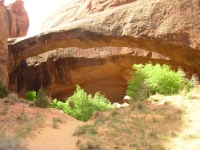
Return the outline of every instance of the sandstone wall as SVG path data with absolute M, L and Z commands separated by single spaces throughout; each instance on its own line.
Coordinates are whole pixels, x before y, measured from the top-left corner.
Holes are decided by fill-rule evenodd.
M 7 6 L 6 7 L 5 19 L 6 25 L 8 29 L 9 37 L 12 38 L 24 36 L 26 36 L 26 35 L 28 31 L 29 25 L 29 21 L 28 14 L 24 7 L 24 2 L 21 0 L 16 0 L 14 3 Z
M 0 80 L 2 80 L 3 84 L 8 85 L 9 80 L 8 76 L 9 60 L 9 54 L 7 40 L 10 37 L 14 37 L 25 36 L 27 33 L 29 24 L 28 15 L 25 9 L 24 8 L 24 2 L 20 0 L 18 0 L 14 3 L 6 7 L 5 8 L 4 1 L 5 0 L 1 0 L 0 3 Z
M 8 83 L 8 49 L 7 42 L 8 34 L 6 25 L 4 19 L 4 15 L 6 12 L 6 10 L 4 4 L 4 0 L 1 0 L 0 3 L 0 80 L 2 80 L 3 84 L 7 85 Z

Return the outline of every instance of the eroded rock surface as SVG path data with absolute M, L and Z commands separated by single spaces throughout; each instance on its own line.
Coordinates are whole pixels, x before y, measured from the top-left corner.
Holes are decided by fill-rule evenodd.
M 5 7 L 4 2 L 4 0 L 0 0 L 0 80 L 2 80 L 3 84 L 8 85 L 9 80 L 8 76 L 9 58 L 8 46 L 7 41 L 8 37 L 15 37 L 22 36 L 26 35 L 26 34 L 28 30 L 28 16 L 26 11 L 25 10 L 23 5 L 24 3 L 23 1 L 19 0 L 12 4 L 7 7 Z
M 120 6 L 128 4 L 132 2 L 134 2 L 137 0 L 70 0 L 68 1 L 63 1 L 59 9 L 56 10 L 43 24 L 39 30 L 39 32 L 42 32 L 48 29 L 52 29 L 53 28 L 62 26 L 85 18 L 89 15 L 104 11 L 113 9 Z M 113 22 L 109 22 L 112 24 L 113 24 Z M 53 20 L 51 19 L 54 18 Z
M 113 102 L 122 102 L 127 86 L 126 82 L 132 77 L 128 74 L 132 71 L 132 65 L 136 63 L 142 63 L 144 64 L 150 61 L 155 64 L 158 63 L 163 64 L 167 64 L 171 65 L 174 70 L 177 70 L 180 65 L 189 73 L 193 73 L 194 69 L 186 65 L 169 60 L 170 59 L 159 54 L 143 50 L 123 47 L 101 47 L 99 48 L 82 49 L 76 48 L 70 48 L 64 49 L 58 48 L 50 52 L 45 53 L 40 55 L 29 58 L 21 62 L 21 63 L 14 72 L 10 74 L 10 89 L 13 91 L 17 91 L 22 97 L 27 90 L 37 90 L 41 87 L 44 87 L 46 89 L 46 93 L 61 100 L 72 95 L 73 94 L 77 84 L 84 88 L 87 93 L 94 94 L 98 91 L 103 94 Z
M 199 34 L 200 28 L 200 5 L 198 0 L 186 0 L 182 1 L 172 0 L 148 0 L 116 1 L 106 0 L 108 1 L 97 0 L 93 1 L 89 0 L 71 0 L 63 3 L 60 9 L 54 12 L 50 18 L 46 21 L 38 34 L 34 36 L 9 40 L 10 62 L 9 66 L 10 76 L 10 87 L 21 92 L 31 88 L 35 89 L 41 86 L 45 87 L 53 95 L 58 96 L 67 95 L 75 89 L 75 84 L 80 84 L 91 92 L 92 90 L 96 92 L 99 88 L 101 91 L 110 92 L 108 88 L 113 90 L 112 94 L 123 90 L 123 94 L 122 99 L 125 94 L 126 82 L 122 75 L 124 66 L 124 70 L 130 69 L 133 63 L 139 58 L 141 62 L 147 62 L 150 60 L 154 62 L 153 55 L 161 58 L 165 57 L 171 60 L 159 60 L 159 63 L 167 63 L 172 65 L 176 69 L 180 66 L 192 73 L 200 74 L 200 52 L 200 38 Z M 128 47 L 132 50 L 136 48 L 142 49 L 150 51 L 144 58 L 134 57 L 130 51 L 124 54 L 120 51 L 117 56 L 108 55 L 119 48 L 97 52 L 99 57 L 96 57 L 96 47 L 109 47 L 107 46 Z M 68 48 L 70 49 L 59 49 L 53 52 L 51 58 L 49 54 L 43 57 L 39 54 L 58 48 Z M 114 83 L 119 83 L 121 88 L 118 91 Z M 32 80 L 27 83 L 26 74 L 28 74 Z M 37 56 L 35 61 L 26 58 Z M 70 47 L 77 47 L 82 49 L 74 49 Z M 81 50 L 90 48 L 88 51 Z M 90 58 L 86 57 L 88 52 Z M 17 73 L 21 71 L 21 76 Z M 105 52 L 106 57 L 102 56 Z M 60 54 L 61 57 L 56 57 Z M 25 72 L 24 68 L 28 69 Z M 118 60 L 125 60 L 123 62 Z M 106 85 L 109 85 L 107 89 Z
M 9 37 L 13 38 L 17 37 L 26 36 L 26 35 L 28 31 L 29 24 L 29 20 L 27 12 L 24 7 L 24 2 L 21 0 L 16 0 L 14 3 L 7 6 L 6 7 L 5 20 L 9 35 Z
M 7 42 L 8 34 L 6 25 L 4 19 L 4 15 L 6 11 L 4 4 L 4 0 L 1 0 L 0 3 L 0 80 L 1 80 L 3 84 L 7 85 L 8 83 L 8 47 Z

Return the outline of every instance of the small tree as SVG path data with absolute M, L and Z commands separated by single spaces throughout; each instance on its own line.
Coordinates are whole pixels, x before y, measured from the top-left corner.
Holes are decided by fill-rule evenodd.
M 44 108 L 48 107 L 49 102 L 48 104 L 48 98 L 49 100 L 48 96 L 46 96 L 44 91 L 43 88 L 40 88 L 36 96 L 35 101 L 35 105 L 38 107 Z
M 32 90 L 33 91 L 27 91 L 25 95 L 27 100 L 34 101 L 36 97 L 36 91 Z
M 58 99 L 54 99 L 50 105 L 51 108 L 56 108 L 62 110 L 67 114 L 79 120 L 84 121 L 88 121 L 92 116 L 95 111 L 104 111 L 114 107 L 113 106 L 109 100 L 98 92 L 92 97 L 89 93 L 89 95 L 79 86 L 77 84 L 76 89 L 76 90 L 72 96 L 67 99 L 65 103 L 57 100 Z
M 8 88 L 7 87 L 3 85 L 2 81 L 0 81 L 0 98 L 4 98 L 4 97 L 8 96 L 9 92 Z
M 157 64 L 154 66 L 150 63 L 149 63 L 145 65 L 136 65 L 138 64 L 133 65 L 133 69 L 134 71 L 132 72 L 133 78 L 129 81 L 128 82 L 128 87 L 126 93 L 134 99 L 137 100 L 142 100 L 146 98 L 151 94 L 159 93 L 165 95 L 177 94 L 183 88 L 187 85 L 188 85 L 187 89 L 189 90 L 192 86 L 188 86 L 192 84 L 192 82 L 185 79 L 185 73 L 181 70 L 175 72 L 171 70 L 170 66 L 166 65 L 162 65 Z

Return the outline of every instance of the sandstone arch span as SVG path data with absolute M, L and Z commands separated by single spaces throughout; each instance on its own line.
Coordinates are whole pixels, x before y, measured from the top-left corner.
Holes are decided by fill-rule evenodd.
M 186 45 L 176 45 L 167 40 L 165 40 L 158 38 L 143 37 L 137 38 L 129 36 L 110 36 L 104 35 L 97 33 L 91 32 L 91 31 L 79 28 L 79 29 L 64 31 L 51 32 L 35 36 L 30 38 L 24 39 L 21 41 L 11 44 L 14 40 L 10 41 L 9 49 L 10 51 L 10 57 L 13 59 L 10 59 L 10 67 L 9 69 L 11 73 L 17 66 L 20 62 L 26 58 L 32 57 L 57 48 L 77 47 L 83 49 L 97 47 L 115 46 L 135 48 L 139 48 L 147 50 L 153 52 L 159 53 L 168 57 L 172 60 L 194 67 L 198 70 L 200 61 L 199 62 L 200 55 L 199 51 L 190 47 Z
M 26 58 L 37 55 L 55 49 L 55 48 L 72 47 L 86 48 L 107 46 L 135 47 L 162 54 L 168 57 L 172 60 L 191 66 L 199 72 L 200 59 L 200 55 L 199 51 L 200 47 L 200 38 L 199 34 L 200 28 L 200 6 L 198 0 L 189 1 L 191 0 L 178 1 L 176 0 L 139 0 L 112 9 L 106 10 L 85 16 L 79 19 L 54 27 L 48 31 L 29 37 L 14 39 L 9 40 L 10 65 L 9 72 L 11 72 L 17 67 L 20 62 Z M 62 15 L 57 17 L 58 22 L 64 21 Z

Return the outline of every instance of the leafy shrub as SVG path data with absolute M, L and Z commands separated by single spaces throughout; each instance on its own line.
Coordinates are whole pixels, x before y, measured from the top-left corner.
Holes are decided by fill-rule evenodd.
M 40 88 L 37 94 L 36 93 L 35 104 L 37 107 L 45 108 L 48 107 L 49 103 L 48 104 L 49 97 L 45 95 L 45 93 L 43 89 L 44 88 Z
M 57 100 L 58 99 L 54 99 L 50 105 L 51 108 L 56 108 L 62 110 L 69 115 L 74 117 L 79 120 L 84 121 L 85 121 L 89 120 L 92 116 L 94 111 L 104 111 L 112 107 L 113 107 L 109 100 L 102 95 L 98 92 L 92 97 L 91 95 L 87 95 L 87 94 L 81 87 L 77 85 L 76 90 L 72 96 L 67 99 L 65 103 L 62 102 Z
M 33 91 L 27 91 L 25 94 L 27 100 L 34 101 L 36 97 L 36 91 L 32 90 Z
M 135 71 L 136 72 L 132 72 L 133 78 L 129 81 L 128 82 L 128 87 L 126 93 L 134 99 L 137 100 L 142 100 L 146 98 L 151 94 L 159 93 L 165 95 L 177 94 L 180 90 L 182 88 L 187 87 L 187 89 L 189 89 L 193 86 L 191 86 L 192 82 L 185 79 L 185 75 L 183 71 L 181 70 L 180 70 L 176 72 L 172 71 L 168 65 L 162 65 L 157 64 L 154 66 L 150 63 L 144 65 L 141 64 L 139 65 L 136 64 L 132 66 Z
M 8 96 L 9 92 L 8 88 L 7 87 L 3 85 L 2 81 L 0 81 L 0 98 L 4 98 L 4 97 Z

